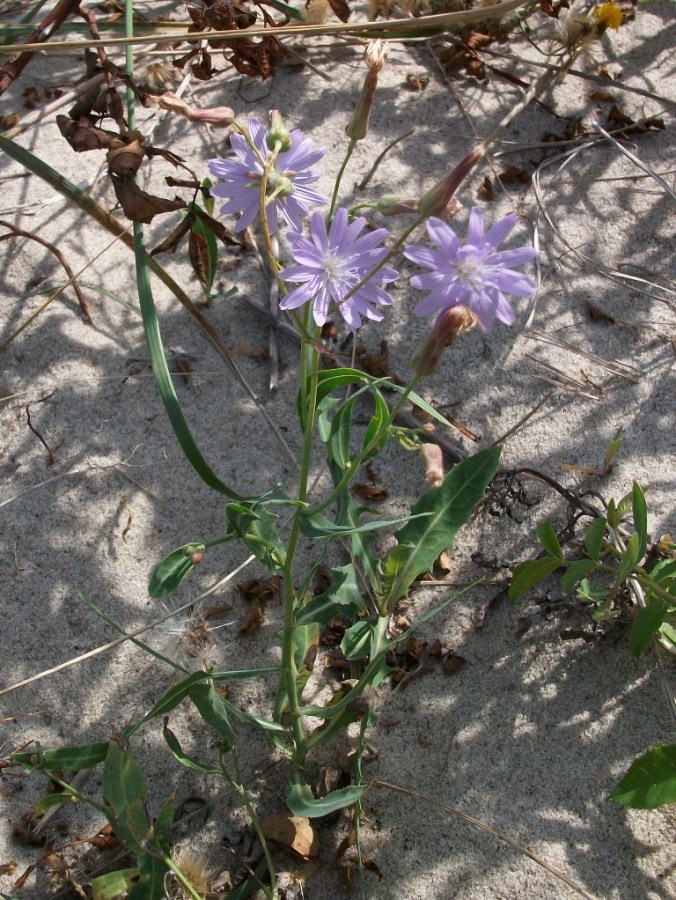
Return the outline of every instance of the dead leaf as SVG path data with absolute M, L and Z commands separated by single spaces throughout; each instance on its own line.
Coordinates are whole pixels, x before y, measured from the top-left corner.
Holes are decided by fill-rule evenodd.
M 531 176 L 526 170 L 513 164 L 510 164 L 500 173 L 498 177 L 500 181 L 506 184 L 517 182 L 517 181 L 527 185 L 531 183 Z
M 495 195 L 493 189 L 492 182 L 489 176 L 486 175 L 478 189 L 477 194 L 479 198 L 490 202 L 495 200 Z
M 282 814 L 265 814 L 260 819 L 260 828 L 267 839 L 277 842 L 306 860 L 317 856 L 319 849 L 319 838 L 309 819 L 305 817 Z
M 356 483 L 351 489 L 351 491 L 362 499 L 373 502 L 381 502 L 387 499 L 388 493 L 386 489 L 381 486 L 363 483 Z
M 348 4 L 343 0 L 329 0 L 329 3 L 333 12 L 340 21 L 345 23 L 348 21 L 350 14 L 350 10 Z
M 125 146 L 125 142 L 120 138 L 119 134 L 96 127 L 85 115 L 76 121 L 68 116 L 60 115 L 57 118 L 57 124 L 61 133 L 75 152 L 84 152 L 103 149 L 113 149 Z
M 466 659 L 459 655 L 449 651 L 447 655 L 443 657 L 442 664 L 442 668 L 445 674 L 450 675 L 458 673 L 466 664 Z
M 445 574 L 449 574 L 452 569 L 452 564 L 450 556 L 447 550 L 443 550 L 439 556 L 436 562 L 436 566 L 439 570 Z
M 258 362 L 263 362 L 268 360 L 269 354 L 265 348 L 253 346 L 245 341 L 238 341 L 234 348 L 238 354 L 246 356 Z
M 202 615 L 205 620 L 222 617 L 227 613 L 231 611 L 233 607 L 230 603 L 224 602 L 217 606 L 206 607 L 202 612 Z
M 387 341 L 383 339 L 380 343 L 380 349 L 378 354 L 368 354 L 363 347 L 358 347 L 357 352 L 357 358 L 364 370 L 369 374 L 377 378 L 389 376 L 389 357 Z
M 414 73 L 408 73 L 406 77 L 406 83 L 408 87 L 417 92 L 423 91 L 427 86 L 429 82 L 429 78 L 425 76 L 421 76 Z
M 132 178 L 137 172 L 145 156 L 145 151 L 141 144 L 140 140 L 136 139 L 124 146 L 109 150 L 107 154 L 108 169 L 110 173 L 121 178 Z
M 257 632 L 265 619 L 263 608 L 259 601 L 254 601 L 245 616 L 239 629 L 239 636 L 248 637 Z
M 190 231 L 194 221 L 194 215 L 191 210 L 160 244 L 152 250 L 150 255 L 153 256 L 162 252 L 175 252 L 183 237 Z
M 599 89 L 589 94 L 589 99 L 590 99 L 602 102 L 615 102 L 616 98 L 612 92 L 603 89 Z
M 281 576 L 272 576 L 264 581 L 257 579 L 251 579 L 237 585 L 238 590 L 246 600 L 253 601 L 257 601 L 262 603 L 280 599 Z
M 17 863 L 14 861 L 4 864 L 0 864 L 0 876 L 12 876 L 15 872 L 17 868 Z
M 207 243 L 203 236 L 194 230 L 191 230 L 189 240 L 189 256 L 192 267 L 200 283 L 205 290 L 208 287 L 209 279 L 208 273 L 209 269 L 209 263 Z
M 88 844 L 89 843 L 101 852 L 115 848 L 120 846 L 120 841 L 115 835 L 112 826 L 107 824 L 92 838 L 87 839 Z
M 589 317 L 593 320 L 598 320 L 607 322 L 611 324 L 615 324 L 615 319 L 610 315 L 589 301 L 585 301 L 585 306 Z
M 156 215 L 181 209 L 186 207 L 186 203 L 182 199 L 171 200 L 151 195 L 140 188 L 132 180 L 124 179 L 115 176 L 111 176 L 116 195 L 125 215 L 133 221 L 149 224 Z

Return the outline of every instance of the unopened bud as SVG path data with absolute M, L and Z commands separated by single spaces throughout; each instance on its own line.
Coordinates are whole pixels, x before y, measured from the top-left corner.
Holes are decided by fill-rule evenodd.
M 414 356 L 412 360 L 412 367 L 415 373 L 421 377 L 429 376 L 438 370 L 442 357 L 444 349 L 452 345 L 461 334 L 474 328 L 478 321 L 475 315 L 470 309 L 459 305 L 450 308 L 442 312 L 438 317 L 429 336 Z
M 228 107 L 202 108 L 191 106 L 177 95 L 171 92 L 166 92 L 159 96 L 149 94 L 145 96 L 144 103 L 147 107 L 153 105 L 170 112 L 182 115 L 191 121 L 224 126 L 230 125 L 235 117 L 234 111 Z
M 412 198 L 401 200 L 394 195 L 385 195 L 379 199 L 376 205 L 377 210 L 383 215 L 390 216 L 406 213 L 418 213 L 418 199 Z
M 272 151 L 276 150 L 283 151 L 289 150 L 292 142 L 290 133 L 284 123 L 281 114 L 275 109 L 270 112 L 270 120 L 271 126 L 266 137 L 266 141 L 268 148 Z
M 423 443 L 420 449 L 423 457 L 425 468 L 425 483 L 430 487 L 438 487 L 442 485 L 444 480 L 444 476 L 443 453 L 441 447 L 435 443 Z
M 453 170 L 420 198 L 419 205 L 420 213 L 426 217 L 435 216 L 441 216 L 461 184 L 470 172 L 483 156 L 485 151 L 482 147 L 475 147 L 464 156 Z
M 366 49 L 365 56 L 368 68 L 360 96 L 351 119 L 346 128 L 346 135 L 353 141 L 363 140 L 368 131 L 369 117 L 378 81 L 378 75 L 384 64 L 389 51 L 387 45 L 382 41 L 370 41 Z

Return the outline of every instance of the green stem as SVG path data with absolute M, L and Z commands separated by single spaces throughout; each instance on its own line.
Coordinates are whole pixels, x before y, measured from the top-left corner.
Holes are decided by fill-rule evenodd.
M 346 470 L 340 480 L 326 498 L 317 505 L 305 511 L 304 515 L 309 518 L 321 512 L 333 503 L 337 499 L 357 473 L 362 463 L 380 443 L 391 427 L 403 405 L 421 377 L 416 374 L 402 392 L 394 405 L 386 422 L 367 445 L 351 461 L 350 468 Z
M 271 900 L 277 895 L 276 871 L 269 845 L 263 832 L 257 815 L 247 791 L 244 786 L 237 756 L 233 749 L 231 753 L 236 780 L 231 779 L 221 757 L 221 768 L 226 778 L 234 789 L 239 793 L 250 817 L 254 829 L 262 847 L 270 877 L 270 888 L 268 889 L 261 885 L 267 897 Z
M 297 682 L 297 672 L 293 650 L 296 603 L 294 584 L 294 566 L 301 530 L 303 509 L 298 509 L 295 514 L 287 546 L 287 551 L 283 574 L 283 592 L 284 622 L 282 634 L 282 674 L 291 720 L 291 727 L 295 744 L 293 758 L 296 767 L 302 768 L 307 752 L 305 735 L 302 727 Z M 298 494 L 299 502 L 304 503 L 307 497 L 314 433 L 319 366 L 319 355 L 308 338 L 313 307 L 306 305 L 301 342 L 301 423 L 304 435 Z M 284 694 L 280 683 L 276 707 L 276 716 L 281 715 L 284 701 Z
M 355 139 L 351 139 L 337 175 L 331 200 L 331 204 L 328 217 L 329 225 L 332 220 L 335 213 L 339 189 L 345 170 L 353 152 L 357 142 Z
M 629 576 L 633 575 L 639 583 L 646 591 L 655 595 L 666 601 L 673 608 L 676 604 L 676 597 L 663 588 L 641 569 L 635 569 L 633 573 Z
M 168 869 L 170 869 L 175 877 L 181 884 L 188 893 L 192 900 L 201 900 L 202 895 L 196 892 L 192 885 L 168 854 L 163 854 L 162 859 Z

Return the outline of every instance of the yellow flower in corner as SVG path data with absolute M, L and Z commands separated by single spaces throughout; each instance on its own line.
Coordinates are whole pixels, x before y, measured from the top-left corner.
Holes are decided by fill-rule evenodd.
M 615 30 L 619 29 L 623 21 L 623 15 L 621 10 L 613 0 L 608 1 L 596 8 L 595 15 L 598 25 L 605 29 L 609 27 Z

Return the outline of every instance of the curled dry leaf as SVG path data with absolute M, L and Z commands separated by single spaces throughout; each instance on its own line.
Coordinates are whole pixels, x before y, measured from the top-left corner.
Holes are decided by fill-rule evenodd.
M 319 838 L 309 819 L 305 817 L 282 814 L 268 814 L 260 817 L 260 828 L 267 839 L 272 840 L 282 845 L 304 859 L 309 859 L 317 856 L 319 849 Z
M 151 195 L 140 188 L 131 180 L 112 176 L 112 181 L 117 198 L 125 214 L 129 219 L 147 224 L 151 222 L 155 215 L 180 209 L 185 208 L 186 203 L 179 199 L 171 200 Z
M 265 620 L 264 612 L 260 601 L 254 601 L 244 618 L 239 629 L 239 634 L 244 637 L 250 636 L 257 631 Z
M 109 150 L 106 156 L 110 173 L 123 178 L 133 178 L 137 172 L 145 156 L 145 151 L 139 139 L 135 139 L 126 145 Z

